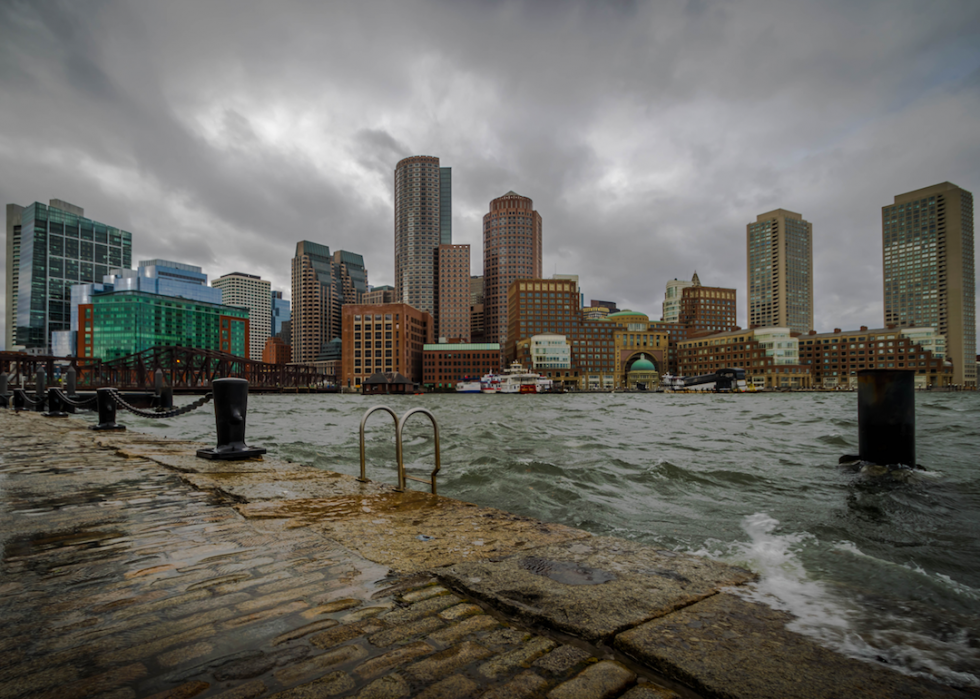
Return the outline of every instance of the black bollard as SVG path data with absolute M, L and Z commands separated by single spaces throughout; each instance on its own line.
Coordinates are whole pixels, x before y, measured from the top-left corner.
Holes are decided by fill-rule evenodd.
M 217 432 L 217 446 L 212 449 L 202 449 L 197 451 L 198 458 L 232 460 L 251 458 L 266 453 L 267 449 L 248 447 L 245 443 L 246 416 L 247 410 L 248 380 L 235 378 L 214 379 L 212 386 Z
M 74 366 L 72 366 L 68 369 L 66 381 L 66 394 L 70 399 L 75 399 L 76 395 L 77 381 L 77 372 Z
M 165 386 L 160 394 L 158 407 L 163 410 L 168 410 L 173 408 L 173 388 L 169 386 Z
M 7 408 L 9 403 L 8 386 L 8 378 L 6 373 L 0 373 L 0 407 Z
M 36 373 L 35 380 L 35 397 L 36 401 L 35 408 L 35 412 L 44 412 L 45 406 L 45 397 L 46 373 L 43 369 L 39 369 Z
M 97 391 L 97 404 L 99 424 L 92 426 L 88 429 L 102 431 L 121 431 L 126 429 L 126 426 L 119 425 L 115 422 L 116 416 L 116 405 L 111 394 L 113 389 L 109 388 L 99 388 Z
M 46 417 L 68 417 L 68 413 L 64 411 L 62 402 L 58 396 L 58 388 L 52 387 L 48 389 L 47 401 L 48 407 L 47 412 L 41 413 Z
M 880 465 L 903 465 L 915 468 L 915 417 L 914 372 L 899 370 L 860 370 L 858 374 L 858 404 L 859 458 L 863 461 Z
M 12 406 L 15 412 L 19 412 L 26 409 L 26 395 L 23 389 L 19 388 L 15 388 L 13 391 L 13 397 Z

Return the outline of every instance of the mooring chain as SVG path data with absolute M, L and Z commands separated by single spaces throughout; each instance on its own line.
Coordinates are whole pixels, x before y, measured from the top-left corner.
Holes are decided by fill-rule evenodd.
M 78 401 L 70 399 L 61 389 L 56 389 L 56 394 L 61 401 L 68 405 L 78 408 L 84 408 L 91 405 L 96 402 L 98 396 L 93 396 L 87 399 Z
M 134 407 L 125 402 L 117 390 L 113 389 L 109 394 L 118 406 L 140 417 L 155 419 L 163 419 L 175 417 L 192 411 L 203 406 L 213 398 L 213 393 L 208 393 L 200 399 L 182 407 L 163 412 L 155 412 L 145 411 Z
M 44 398 L 38 399 L 32 399 L 28 394 L 26 390 L 20 389 L 15 389 L 15 391 L 19 391 L 27 405 L 36 406 L 44 403 Z

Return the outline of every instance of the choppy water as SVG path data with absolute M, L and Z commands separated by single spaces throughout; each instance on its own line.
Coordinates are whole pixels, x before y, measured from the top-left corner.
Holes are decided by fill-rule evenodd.
M 913 474 L 907 482 L 882 481 L 837 466 L 839 455 L 857 452 L 856 394 L 714 395 L 575 394 L 547 396 L 430 395 L 386 398 L 332 395 L 250 397 L 248 443 L 267 447 L 271 455 L 349 474 L 358 474 L 358 425 L 365 409 L 382 401 L 401 413 L 413 406 L 427 407 L 438 416 L 442 450 L 441 494 L 606 534 L 637 540 L 665 548 L 700 553 L 756 570 L 762 578 L 750 594 L 800 617 L 793 627 L 844 653 L 959 686 L 980 686 L 980 393 L 917 393 L 917 460 L 930 470 Z M 169 421 L 153 421 L 122 414 L 120 420 L 135 430 L 214 443 L 213 411 L 207 408 Z M 368 477 L 395 483 L 393 426 L 389 415 L 376 413 L 368 426 Z M 426 477 L 433 464 L 433 431 L 422 415 L 406 427 L 405 451 L 410 473 Z

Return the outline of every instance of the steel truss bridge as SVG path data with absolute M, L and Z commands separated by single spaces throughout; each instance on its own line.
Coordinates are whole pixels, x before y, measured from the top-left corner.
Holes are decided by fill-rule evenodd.
M 137 390 L 148 390 L 154 388 L 154 378 L 157 368 L 163 371 L 165 385 L 171 386 L 175 391 L 192 392 L 207 390 L 214 379 L 233 377 L 249 380 L 249 391 L 318 391 L 333 390 L 328 384 L 334 377 L 319 373 L 315 367 L 295 364 L 291 365 L 270 364 L 231 355 L 218 351 L 169 346 L 158 346 L 138 353 L 108 361 L 89 358 L 42 356 L 16 352 L 0 352 L 0 371 L 8 375 L 11 386 L 32 383 L 37 370 L 44 369 L 50 378 L 59 366 L 63 375 L 71 367 L 75 368 L 78 388 L 91 389 L 103 387 Z

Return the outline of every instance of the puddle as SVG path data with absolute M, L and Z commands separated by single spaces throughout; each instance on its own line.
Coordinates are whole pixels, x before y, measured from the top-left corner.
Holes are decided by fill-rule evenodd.
M 519 564 L 521 568 L 529 572 L 547 577 L 557 582 L 569 585 L 596 585 L 616 580 L 616 576 L 604 570 L 583 566 L 577 563 L 564 561 L 555 561 L 539 557 L 528 557 L 520 560 Z

